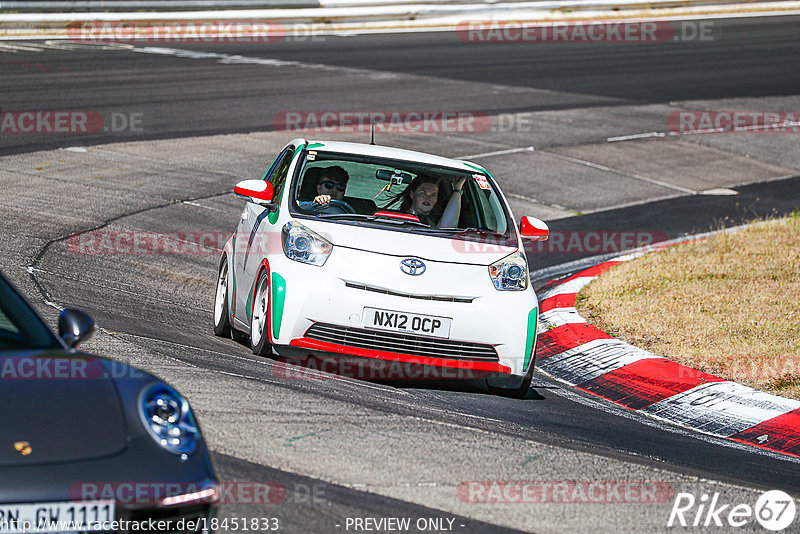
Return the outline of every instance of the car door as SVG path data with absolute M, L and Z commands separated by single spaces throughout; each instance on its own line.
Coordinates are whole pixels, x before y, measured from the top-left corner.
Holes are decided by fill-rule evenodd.
M 277 211 L 283 191 L 283 187 L 295 152 L 295 147 L 291 145 L 283 149 L 262 178 L 271 182 L 273 186 L 274 207 L 270 208 L 251 201 L 246 202 L 237 228 L 233 263 L 236 280 L 236 294 L 234 300 L 234 316 L 249 327 L 250 315 L 248 305 L 252 295 L 253 287 L 263 259 L 272 253 L 280 252 L 280 229 L 275 229 L 268 216 Z

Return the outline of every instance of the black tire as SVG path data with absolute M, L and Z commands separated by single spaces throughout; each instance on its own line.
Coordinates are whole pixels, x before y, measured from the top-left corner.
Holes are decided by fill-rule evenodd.
M 269 287 L 268 278 L 266 272 L 262 271 L 258 279 L 255 292 L 252 309 L 251 328 L 250 343 L 253 354 L 263 356 L 267 356 L 271 355 L 271 345 L 269 341 L 269 323 L 268 310 L 269 294 L 268 296 Z
M 487 387 L 492 394 L 509 398 L 522 399 L 528 395 L 532 381 L 535 365 L 535 360 L 530 363 L 529 369 L 518 388 L 506 388 L 490 386 L 487 379 Z
M 226 256 L 224 254 L 219 267 L 214 306 L 214 332 L 216 336 L 227 337 L 231 335 L 230 312 L 228 298 L 228 264 Z

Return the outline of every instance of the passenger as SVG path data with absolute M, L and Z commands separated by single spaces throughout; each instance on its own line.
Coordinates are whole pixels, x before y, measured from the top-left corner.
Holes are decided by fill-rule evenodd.
M 456 226 L 460 216 L 462 191 L 466 178 L 462 178 L 454 182 L 452 186 L 453 190 L 440 218 L 437 224 L 435 214 L 437 210 L 439 187 L 439 180 L 432 176 L 419 174 L 399 196 L 400 202 L 400 210 L 413 214 L 424 224 L 434 227 L 452 228 Z
M 327 204 L 333 200 L 343 201 L 349 176 L 346 170 L 339 166 L 329 166 L 331 167 L 319 168 L 319 175 L 316 187 L 317 196 L 312 200 L 321 206 Z

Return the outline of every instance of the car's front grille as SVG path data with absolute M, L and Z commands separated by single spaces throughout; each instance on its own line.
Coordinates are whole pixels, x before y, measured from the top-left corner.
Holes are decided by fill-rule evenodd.
M 322 323 L 316 323 L 307 330 L 305 337 L 316 340 L 328 342 L 352 347 L 399 353 L 417 356 L 475 361 L 488 361 L 495 362 L 499 361 L 497 353 L 492 345 L 424 337 L 408 334 L 339 326 Z
M 469 303 L 473 302 L 474 298 L 470 297 L 440 296 L 442 295 L 420 295 L 398 292 L 374 286 L 370 286 L 362 284 L 358 284 L 351 282 L 345 282 L 346 287 L 383 294 L 413 299 L 434 301 L 462 303 Z

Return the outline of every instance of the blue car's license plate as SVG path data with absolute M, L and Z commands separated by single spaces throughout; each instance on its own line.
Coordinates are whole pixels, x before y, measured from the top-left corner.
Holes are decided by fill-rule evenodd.
M 17 504 L 0 504 L 0 534 L 21 533 L 70 532 L 81 531 L 107 530 L 111 527 L 110 523 L 115 520 L 115 503 L 111 501 L 66 501 Z

